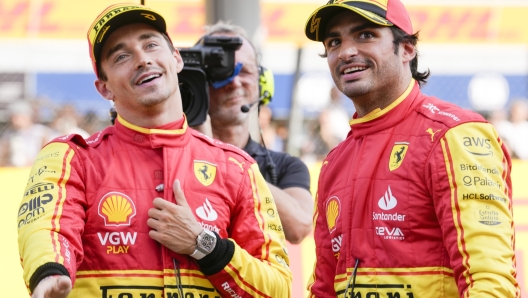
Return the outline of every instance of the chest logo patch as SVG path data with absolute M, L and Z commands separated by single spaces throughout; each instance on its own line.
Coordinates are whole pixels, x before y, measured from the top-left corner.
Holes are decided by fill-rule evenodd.
M 116 192 L 110 192 L 103 196 L 99 204 L 98 211 L 99 215 L 103 218 L 105 222 L 105 226 L 129 226 L 132 218 L 136 215 L 136 208 L 133 201 L 126 195 L 122 193 Z
M 403 161 L 405 157 L 408 150 L 409 143 L 407 142 L 395 142 L 395 143 L 392 149 L 389 160 L 389 171 L 393 171 L 399 168 Z
M 340 213 L 340 202 L 338 198 L 339 197 L 333 196 L 327 201 L 326 206 L 326 215 L 328 228 L 330 233 L 332 233 L 336 228 L 337 221 L 339 217 Z
M 206 199 L 204 203 L 204 204 L 196 209 L 196 213 L 201 219 L 209 221 L 214 221 L 218 218 L 218 214 L 217 213 L 213 208 L 211 204 L 207 198 Z
M 203 161 L 195 160 L 194 163 L 194 170 L 195 176 L 204 186 L 208 186 L 211 185 L 215 178 L 216 174 L 216 165 L 208 162 L 207 161 Z
M 384 210 L 390 210 L 396 207 L 397 203 L 397 201 L 396 197 L 393 196 L 392 193 L 390 186 L 389 185 L 388 189 L 383 196 L 379 199 L 378 204 L 379 207 Z
M 428 132 L 431 136 L 431 142 L 434 142 L 434 138 L 435 134 L 441 131 L 440 129 L 436 131 L 432 131 L 434 130 L 431 128 L 429 128 L 425 131 Z

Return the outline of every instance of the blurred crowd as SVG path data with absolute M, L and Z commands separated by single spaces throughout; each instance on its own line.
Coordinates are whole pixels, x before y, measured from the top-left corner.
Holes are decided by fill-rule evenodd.
M 51 110 L 51 116 L 42 117 L 42 103 L 36 100 L 19 100 L 7 106 L 7 122 L 0 126 L 0 167 L 24 167 L 31 166 L 42 146 L 54 138 L 69 134 L 78 134 L 86 138 L 110 124 L 110 117 L 100 117 L 97 113 L 89 111 L 81 114 L 74 104 L 55 105 Z M 341 94 L 338 89 L 334 87 L 329 92 L 328 105 L 318 113 L 318 117 L 305 118 L 303 122 L 303 134 L 300 138 L 299 149 L 299 157 L 307 164 L 314 162 L 321 161 L 331 149 L 345 139 L 350 129 L 349 122 L 352 116 L 345 108 L 343 101 L 348 99 Z M 514 159 L 528 160 L 528 99 L 520 98 L 511 100 L 511 104 L 503 109 L 490 112 L 482 113 L 485 118 L 492 123 Z M 275 151 L 286 152 L 289 139 L 288 119 L 274 119 L 271 109 L 267 106 L 260 106 L 259 121 L 262 137 L 267 148 Z
M 528 99 L 522 98 L 517 98 L 512 101 L 508 109 L 497 110 L 485 115 L 488 121 L 493 124 L 509 151 L 511 157 L 515 159 L 528 160 Z
M 109 120 L 100 119 L 95 112 L 87 112 L 81 115 L 73 104 L 54 105 L 51 109 L 51 115 L 46 117 L 42 117 L 43 105 L 41 101 L 37 100 L 18 100 L 6 106 L 7 120 L 2 126 L 0 130 L 0 167 L 26 167 L 32 165 L 42 146 L 54 138 L 70 134 L 78 134 L 86 138 L 97 131 L 103 128 L 110 123 Z M 49 106 L 46 106 L 46 110 L 49 110 Z

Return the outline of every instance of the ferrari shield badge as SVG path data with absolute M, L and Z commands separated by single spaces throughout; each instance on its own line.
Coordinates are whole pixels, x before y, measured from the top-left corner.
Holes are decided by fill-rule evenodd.
M 399 168 L 403 161 L 406 155 L 408 148 L 409 143 L 407 142 L 396 142 L 393 147 L 390 155 L 389 164 L 389 171 L 393 171 Z
M 207 161 L 203 161 L 195 160 L 194 163 L 194 173 L 196 177 L 204 186 L 208 186 L 211 185 L 215 178 L 216 174 L 216 165 L 208 162 Z

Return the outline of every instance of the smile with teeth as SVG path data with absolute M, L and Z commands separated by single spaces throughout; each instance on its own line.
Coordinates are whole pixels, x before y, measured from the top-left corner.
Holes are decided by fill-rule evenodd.
M 144 78 L 137 83 L 139 85 L 152 80 L 161 76 L 160 74 L 155 74 L 148 76 Z
M 344 74 L 353 73 L 351 72 L 361 71 L 367 69 L 367 67 L 361 67 L 357 66 L 355 67 L 351 67 L 344 70 Z

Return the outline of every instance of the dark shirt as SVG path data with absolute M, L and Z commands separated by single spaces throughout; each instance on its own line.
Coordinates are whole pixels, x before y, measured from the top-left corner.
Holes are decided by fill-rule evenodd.
M 255 159 L 263 176 L 268 183 L 272 183 L 270 171 L 266 168 L 269 164 L 268 160 L 266 150 L 270 153 L 272 159 L 275 164 L 275 169 L 277 177 L 277 183 L 275 184 L 278 188 L 283 189 L 291 187 L 299 187 L 310 191 L 310 175 L 307 167 L 303 161 L 286 153 L 267 150 L 265 147 L 249 138 L 249 140 L 243 150 Z

